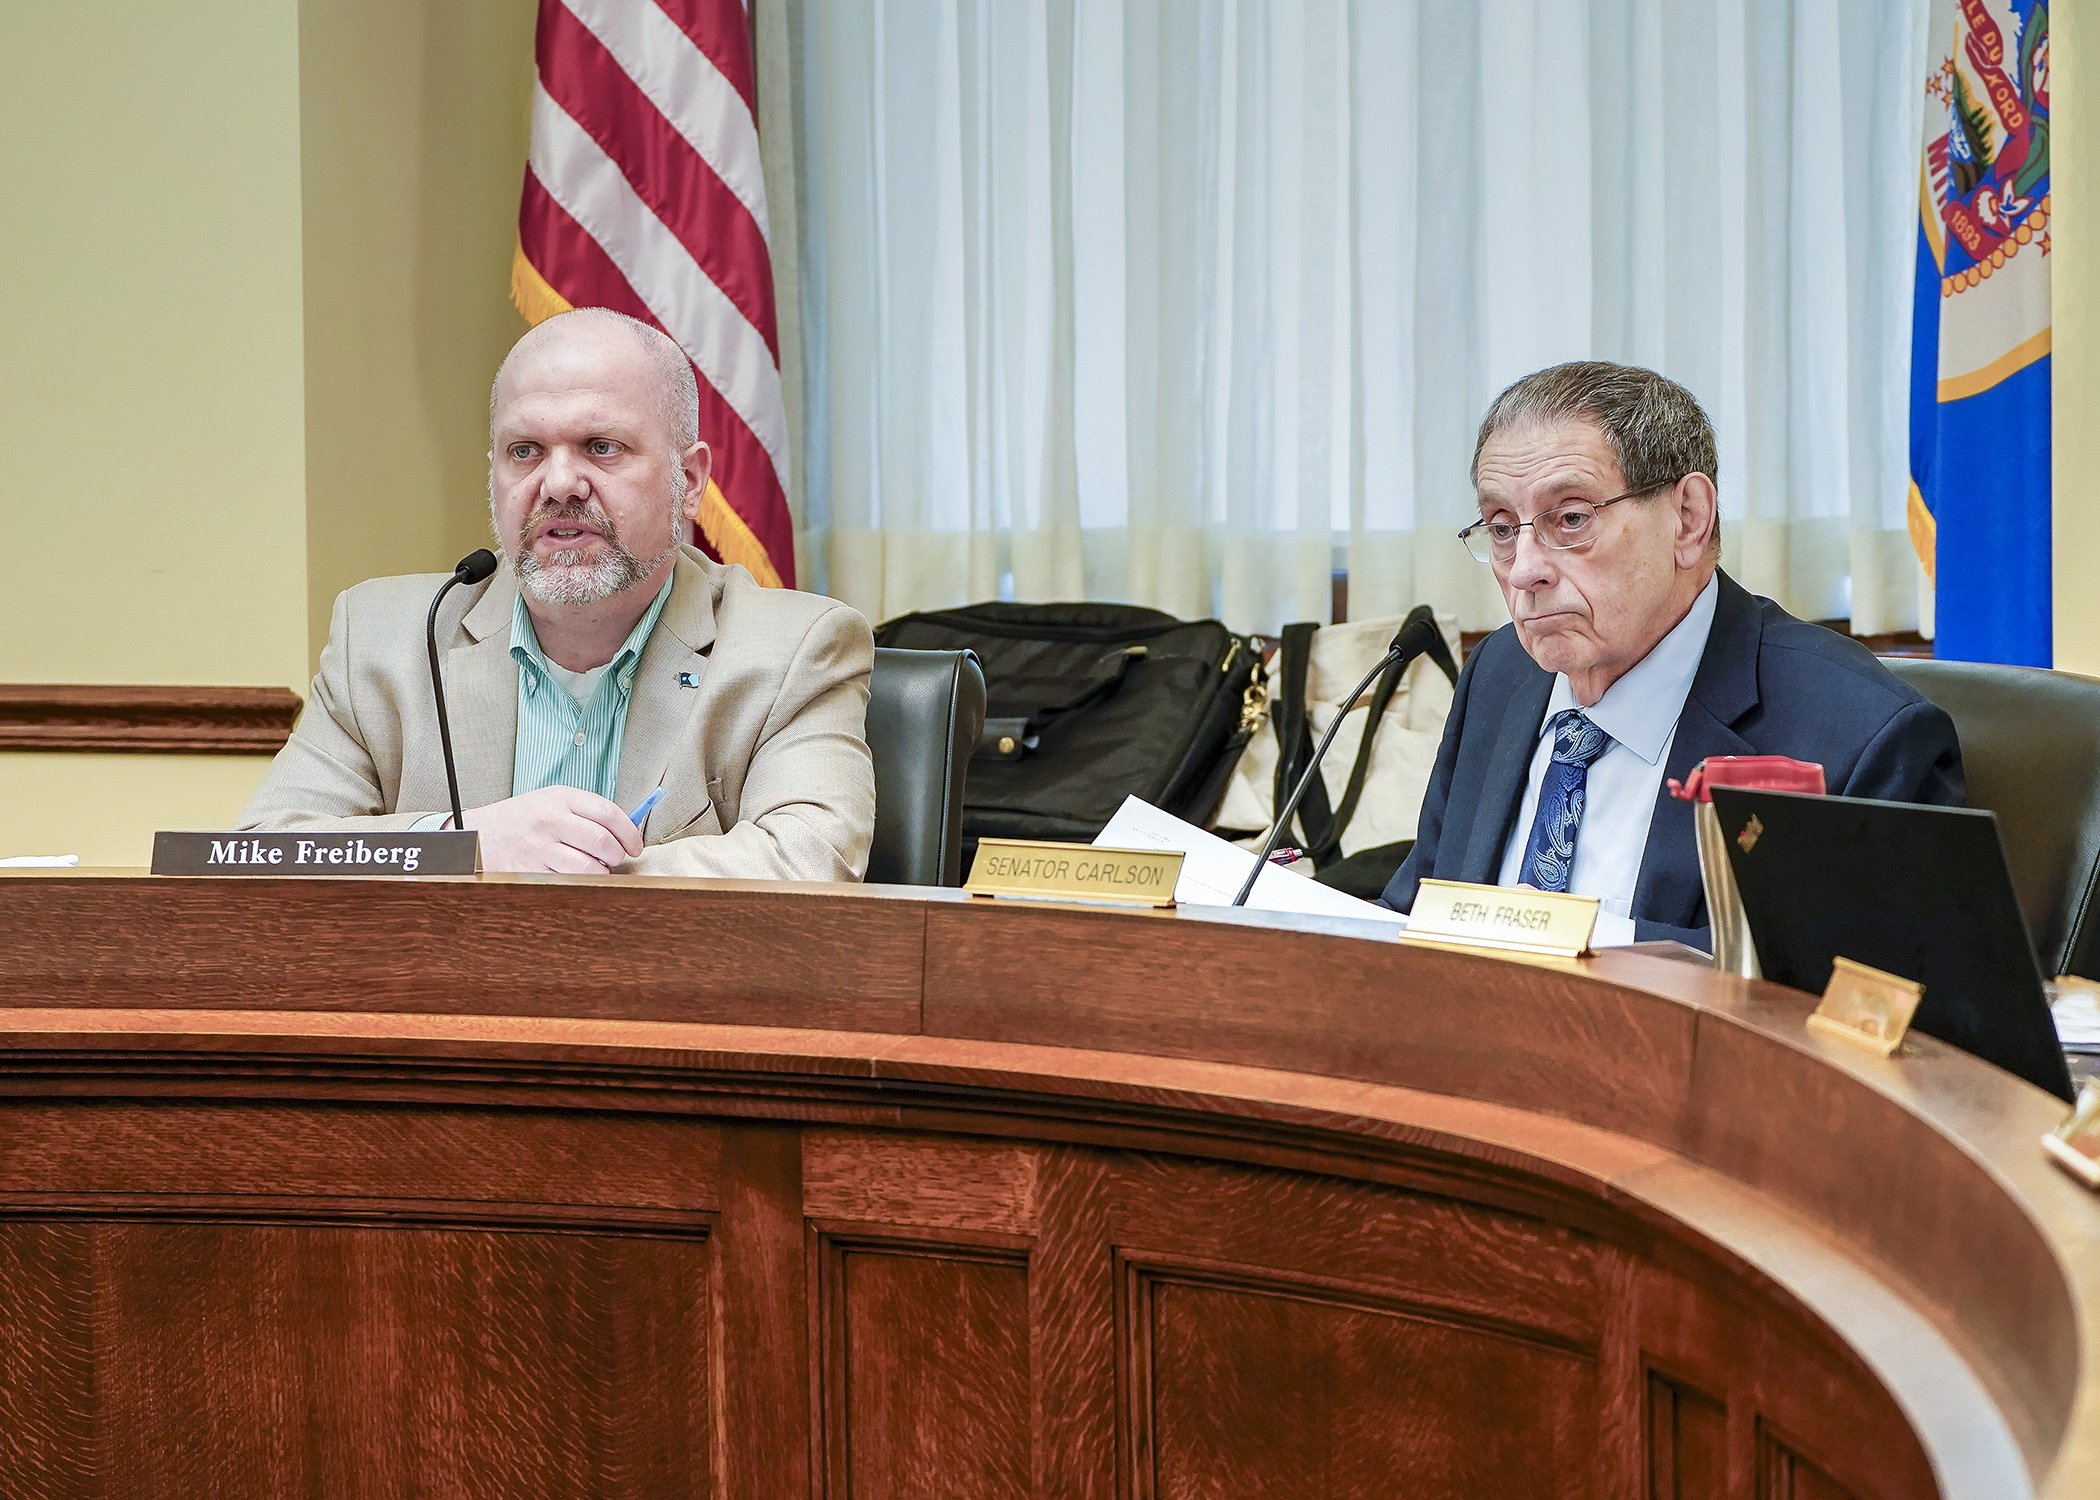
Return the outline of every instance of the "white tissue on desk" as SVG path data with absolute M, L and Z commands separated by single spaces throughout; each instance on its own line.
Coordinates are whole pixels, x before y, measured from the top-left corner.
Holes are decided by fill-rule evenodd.
M 0 868 L 71 868 L 79 866 L 78 855 L 57 855 L 53 856 L 25 856 L 0 858 Z

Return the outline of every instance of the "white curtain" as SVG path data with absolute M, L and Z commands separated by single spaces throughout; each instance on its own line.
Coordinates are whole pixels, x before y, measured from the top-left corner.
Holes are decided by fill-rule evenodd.
M 1492 394 L 1521 374 L 1566 359 L 1601 357 L 1656 367 L 1693 389 L 1719 428 L 1727 567 L 1806 618 L 1849 616 L 1862 633 L 1919 626 L 1922 585 L 1905 536 L 1908 318 L 1916 227 L 1924 0 L 762 0 L 759 16 L 763 140 L 783 287 L 800 286 L 787 357 L 806 577 L 875 618 L 985 598 L 1125 600 L 1255 630 L 1329 615 L 1331 570 L 1346 567 L 1353 618 L 1393 614 L 1426 600 L 1480 629 L 1507 619 L 1491 577 L 1453 538 L 1474 511 L 1467 473 L 1477 421 Z

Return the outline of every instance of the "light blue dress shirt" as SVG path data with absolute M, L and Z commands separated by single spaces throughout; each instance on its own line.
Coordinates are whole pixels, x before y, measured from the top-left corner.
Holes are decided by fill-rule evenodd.
M 647 642 L 670 596 L 673 583 L 669 579 L 610 662 L 588 674 L 566 673 L 543 655 L 522 592 L 514 601 L 510 654 L 518 664 L 518 699 L 512 796 L 559 784 L 589 791 L 610 799 L 614 796 L 634 673 Z M 589 686 L 587 699 L 581 704 L 566 690 L 580 680 Z
M 554 785 L 566 785 L 614 798 L 634 674 L 647 642 L 670 597 L 674 580 L 667 580 L 651 605 L 609 663 L 585 673 L 569 673 L 543 655 L 522 594 L 514 600 L 510 653 L 518 665 L 518 697 L 512 796 Z M 419 817 L 411 827 L 415 831 L 438 830 L 451 822 L 449 811 Z
M 1675 729 L 1705 651 L 1718 599 L 1718 577 L 1709 581 L 1683 620 L 1584 713 L 1613 740 L 1588 771 L 1585 804 L 1568 891 L 1600 898 L 1600 913 L 1593 941 L 1601 946 L 1635 941 L 1630 910 Z M 1556 674 L 1529 769 L 1524 797 L 1504 850 L 1498 885 L 1521 884 L 1523 859 L 1553 745 L 1545 727 L 1563 710 L 1579 707 L 1566 674 Z

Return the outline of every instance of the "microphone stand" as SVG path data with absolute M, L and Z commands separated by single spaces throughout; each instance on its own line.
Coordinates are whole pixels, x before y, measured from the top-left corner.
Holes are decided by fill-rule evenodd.
M 1433 615 L 1425 604 L 1409 616 L 1388 651 L 1345 699 L 1303 774 L 1289 794 L 1268 835 L 1247 878 L 1231 905 L 1243 907 L 1318 770 L 1344 719 L 1376 678 L 1397 663 L 1410 661 L 1443 642 L 1436 630 Z M 1431 640 L 1418 640 L 1425 632 Z
M 450 589 L 457 584 L 481 582 L 492 574 L 497 561 L 489 549 L 479 549 L 460 562 L 433 598 L 426 622 L 426 640 L 432 685 L 451 806 L 451 825 L 456 831 L 465 829 L 435 631 L 438 609 Z

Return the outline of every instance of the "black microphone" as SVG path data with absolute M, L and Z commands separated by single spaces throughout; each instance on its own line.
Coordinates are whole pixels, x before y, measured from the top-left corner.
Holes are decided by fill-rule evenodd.
M 433 693 L 450 798 L 452 827 L 463 831 L 464 824 L 435 630 L 438 609 L 447 592 L 458 583 L 475 584 L 487 579 L 497 568 L 497 558 L 486 548 L 476 550 L 458 563 L 453 573 L 438 590 L 432 602 L 426 624 L 426 637 Z
M 1387 670 L 1428 653 L 1454 677 L 1456 672 L 1449 665 L 1449 651 L 1428 604 L 1420 604 L 1406 617 L 1384 656 L 1345 699 L 1309 763 L 1278 814 L 1247 879 L 1231 905 L 1243 907 L 1308 788 L 1345 717 L 1374 680 Z

